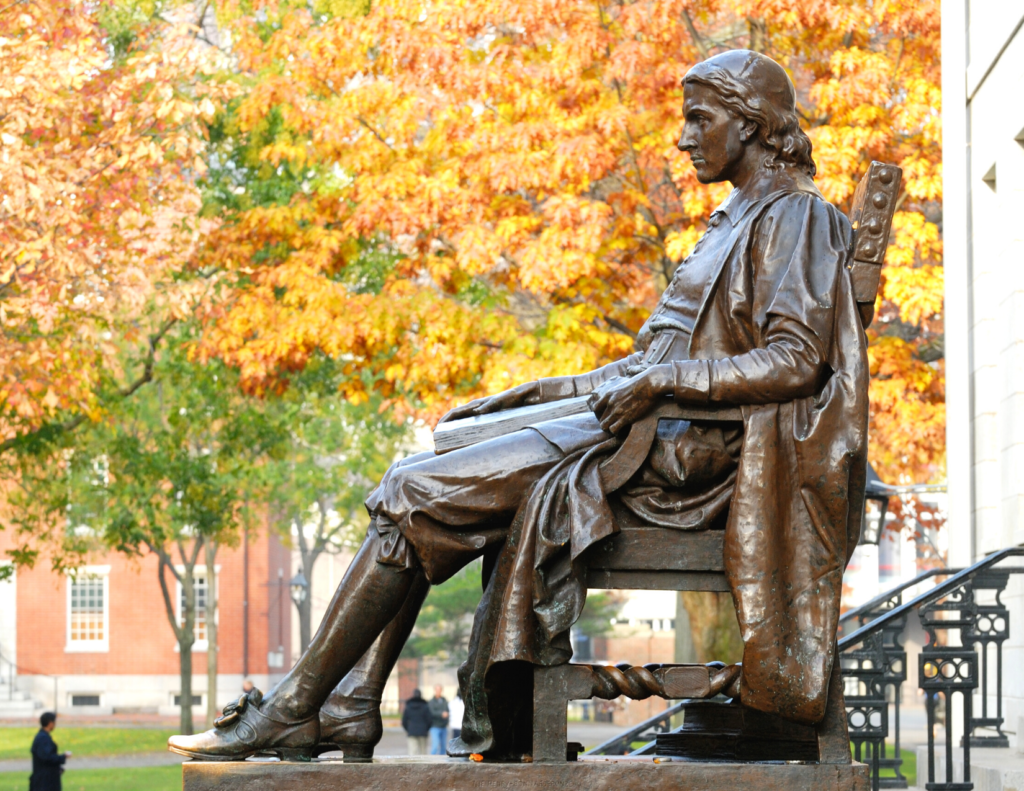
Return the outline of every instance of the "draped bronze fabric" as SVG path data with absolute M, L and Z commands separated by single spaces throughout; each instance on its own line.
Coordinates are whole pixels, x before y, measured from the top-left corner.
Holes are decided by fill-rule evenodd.
M 868 410 L 866 342 L 845 264 L 850 232 L 847 219 L 825 200 L 805 192 L 776 200 L 759 221 L 759 268 L 755 270 L 744 247 L 735 249 L 706 295 L 690 346 L 691 361 L 677 364 L 677 390 L 702 380 L 701 361 L 709 361 L 707 401 L 743 405 L 744 441 L 726 529 L 725 563 L 745 646 L 741 701 L 746 705 L 803 722 L 819 722 L 824 712 L 838 618 L 843 572 L 859 536 L 865 481 Z

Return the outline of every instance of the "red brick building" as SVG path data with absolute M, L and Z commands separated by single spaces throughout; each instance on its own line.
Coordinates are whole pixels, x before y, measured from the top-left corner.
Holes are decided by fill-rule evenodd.
M 34 569 L 22 569 L 0 587 L 0 717 L 24 717 L 41 706 L 69 713 L 156 712 L 175 715 L 180 698 L 179 651 L 158 582 L 158 561 L 153 555 L 134 560 L 115 553 L 96 556 L 74 576 L 54 574 L 42 559 Z M 275 536 L 262 533 L 233 548 L 221 547 L 217 554 L 216 591 L 219 656 L 217 700 L 221 706 L 238 695 L 244 678 L 249 677 L 264 691 L 291 666 L 292 605 L 288 585 L 291 575 L 290 551 Z M 205 607 L 208 590 L 205 565 L 197 568 L 197 642 L 193 650 L 193 695 L 196 716 L 204 714 L 207 701 Z M 0 558 L 4 555 L 11 538 L 0 532 Z M 180 602 L 180 586 L 169 576 L 173 596 Z

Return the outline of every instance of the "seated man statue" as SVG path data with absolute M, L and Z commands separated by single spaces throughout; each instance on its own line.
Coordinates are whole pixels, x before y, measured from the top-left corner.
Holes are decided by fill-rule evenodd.
M 815 189 L 811 142 L 798 125 L 794 86 L 781 66 L 757 52 L 736 49 L 693 66 L 684 79 L 684 127 L 677 148 L 688 153 L 701 183 L 730 181 L 735 189 L 710 218 L 707 231 L 675 274 L 626 359 L 580 375 L 545 379 L 454 409 L 446 420 L 593 393 L 592 412 L 555 420 L 441 455 L 422 453 L 395 464 L 365 503 L 372 517 L 365 541 L 345 575 L 309 648 L 285 677 L 264 696 L 255 690 L 227 708 L 214 730 L 170 739 L 171 750 L 194 758 L 233 761 L 260 753 L 305 760 L 328 745 L 344 750 L 346 760 L 368 760 L 381 733 L 379 706 L 383 688 L 430 585 L 442 582 L 475 558 L 484 557 L 485 589 L 460 682 L 466 709 L 461 736 L 449 743 L 449 755 L 480 753 L 498 758 L 529 752 L 529 730 L 516 724 L 529 714 L 531 668 L 570 660 L 569 628 L 580 615 L 587 592 L 579 558 L 587 548 L 616 531 L 612 502 L 651 526 L 677 530 L 725 529 L 725 565 L 744 641 L 744 661 L 725 686 L 744 705 L 807 724 L 822 720 L 833 659 L 843 570 L 858 537 L 866 466 L 867 388 L 866 341 L 848 271 L 851 223 Z M 685 407 L 737 407 L 742 420 L 663 420 L 637 472 L 615 491 L 606 491 L 600 465 L 616 451 L 632 426 L 668 398 Z

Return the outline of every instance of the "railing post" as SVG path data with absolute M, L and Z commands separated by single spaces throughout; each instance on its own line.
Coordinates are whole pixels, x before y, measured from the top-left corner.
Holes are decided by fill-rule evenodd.
M 902 758 L 900 751 L 900 704 L 901 686 L 906 677 L 906 652 L 898 640 L 907 623 L 905 616 L 888 623 L 876 637 L 866 639 L 859 649 L 849 650 L 842 654 L 841 661 L 845 660 L 844 677 L 857 683 L 856 693 L 847 698 L 848 724 L 857 759 L 861 760 L 866 746 L 870 755 L 873 788 L 907 788 L 907 781 L 901 772 Z M 902 587 L 885 601 L 879 601 L 856 616 L 861 626 L 865 625 L 902 604 Z M 888 704 L 886 693 L 888 687 L 892 687 L 894 694 L 894 755 L 888 758 L 885 740 L 889 736 Z M 896 776 L 881 778 L 881 769 L 892 768 Z
M 888 732 L 888 703 L 885 697 L 884 678 L 886 662 L 882 631 L 868 636 L 858 649 L 848 650 L 838 659 L 842 664 L 842 677 L 856 684 L 854 692 L 845 696 L 849 734 L 854 747 L 854 758 L 858 761 L 865 760 L 865 747 L 867 750 L 872 770 L 872 791 L 880 789 L 880 766 L 881 750 Z
M 930 639 L 920 654 L 919 663 L 920 686 L 928 698 L 928 744 L 929 750 L 928 791 L 970 791 L 974 787 L 970 777 L 970 738 L 963 739 L 964 759 L 964 777 L 962 782 L 953 782 L 953 716 L 952 695 L 957 692 L 963 695 L 965 735 L 970 733 L 973 690 L 978 687 L 978 654 L 969 648 L 940 645 L 937 636 L 937 630 L 948 632 L 960 630 L 962 645 L 969 645 L 965 636 L 973 624 L 977 613 L 972 579 L 967 579 L 939 600 L 923 605 L 920 610 L 921 623 Z M 943 693 L 945 704 L 945 782 L 935 782 L 935 739 L 934 734 L 936 699 L 939 693 Z
M 1009 748 L 1009 740 L 1002 730 L 1004 719 L 1002 715 L 1002 646 L 1009 636 L 1009 609 L 1000 601 L 1009 579 L 1009 573 L 996 570 L 980 573 L 973 579 L 974 591 L 995 591 L 995 603 L 988 605 L 976 604 L 973 624 L 962 629 L 962 641 L 966 647 L 975 647 L 980 657 L 979 682 L 981 701 L 981 717 L 970 717 L 965 728 L 964 743 L 969 739 L 971 747 Z M 991 645 L 995 645 L 995 669 L 996 711 L 994 717 L 989 717 L 988 698 L 990 687 L 989 649 Z M 979 736 L 975 732 L 979 727 L 996 730 L 996 736 Z

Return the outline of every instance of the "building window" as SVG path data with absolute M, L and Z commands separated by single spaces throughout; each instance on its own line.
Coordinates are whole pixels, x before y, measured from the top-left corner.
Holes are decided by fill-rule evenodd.
M 191 650 L 200 652 L 208 650 L 208 605 L 210 593 L 207 574 L 205 566 L 196 566 L 193 574 L 196 608 L 194 628 L 195 642 Z M 177 586 L 178 597 L 177 602 L 177 616 L 179 626 L 184 626 L 185 606 L 185 593 L 180 581 Z M 179 569 L 179 574 L 184 570 Z M 219 566 L 215 569 L 219 572 Z
M 87 706 L 100 707 L 100 697 L 98 694 L 94 695 L 86 694 L 75 694 L 71 696 L 71 705 L 74 707 Z
M 202 706 L 202 694 L 192 694 L 192 706 Z M 177 707 L 181 706 L 182 697 L 181 694 L 174 694 L 173 697 L 173 705 Z
M 104 652 L 109 651 L 109 605 L 108 568 L 100 569 L 87 568 L 78 571 L 76 575 L 68 579 L 68 608 L 67 651 Z

